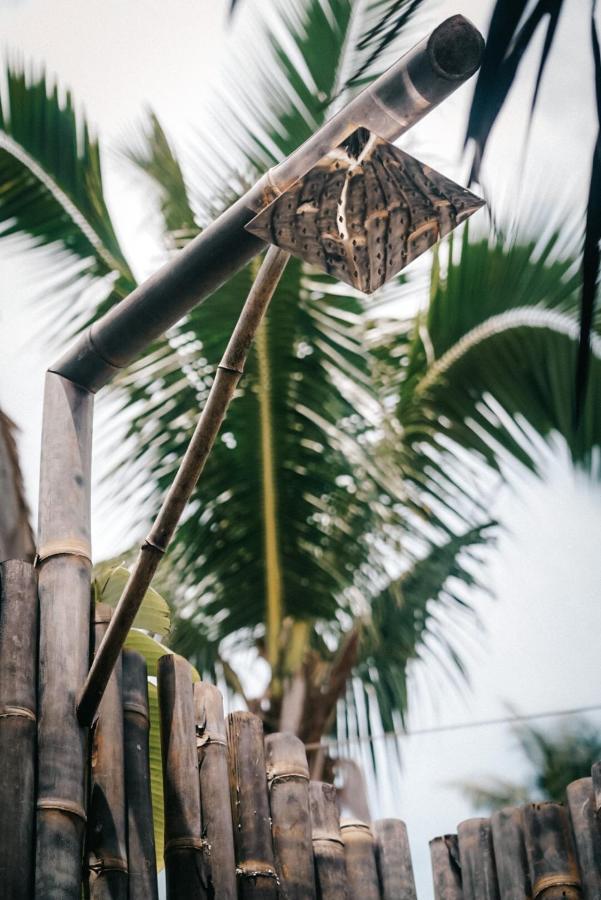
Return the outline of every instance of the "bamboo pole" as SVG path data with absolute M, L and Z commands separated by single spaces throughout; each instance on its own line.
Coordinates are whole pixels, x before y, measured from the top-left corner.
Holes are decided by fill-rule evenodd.
M 462 876 L 462 887 L 465 900 L 500 900 L 497 878 L 490 820 L 483 818 L 473 818 L 461 822 L 458 827 L 458 842 Z
M 87 761 L 87 730 L 79 727 L 75 707 L 76 696 L 88 671 L 90 648 L 91 567 L 90 556 L 90 483 L 93 394 L 50 372 L 46 377 L 43 424 L 39 506 L 38 580 L 40 604 L 40 628 L 38 692 L 39 720 L 38 735 L 36 875 L 35 900 L 80 900 L 83 840 L 86 817 L 85 776 Z
M 523 819 L 523 813 L 521 808 L 513 807 L 507 807 L 494 813 L 491 817 L 491 824 L 499 890 L 503 900 L 522 900 L 531 896 L 531 887 L 524 840 Z
M 345 851 L 340 832 L 339 816 L 336 798 L 336 789 L 332 784 L 310 781 L 309 794 L 312 829 L 312 839 L 317 895 L 320 900 L 349 900 L 350 896 L 346 874 Z
M 344 846 L 349 900 L 380 900 L 380 896 L 373 835 L 368 824 L 357 820 L 349 819 L 342 819 L 340 828 L 341 836 Z
M 122 682 L 122 666 L 119 658 L 109 681 L 92 733 L 92 761 L 91 786 L 86 844 L 89 894 L 91 900 L 128 900 L 128 869 L 126 843 L 126 819 Z M 98 647 L 110 621 L 112 610 L 107 604 L 97 604 L 95 608 L 95 646 Z
M 373 827 L 376 839 L 376 857 L 382 896 L 382 900 L 417 900 L 409 840 L 405 823 L 397 819 L 389 818 L 376 821 Z
M 309 772 L 304 744 L 295 735 L 287 733 L 276 733 L 265 737 L 265 749 L 275 863 L 282 900 L 314 900 L 316 895 L 314 878 L 310 812 L 309 805 Z
M 601 832 L 596 815 L 594 793 L 591 777 L 579 779 L 573 782 L 567 787 L 567 798 L 582 886 L 583 900 L 599 900 L 601 896 Z
M 78 714 L 81 724 L 88 724 L 92 721 L 113 666 L 124 643 L 146 592 L 177 527 L 178 522 L 203 470 L 244 369 L 249 349 L 289 258 L 289 254 L 272 246 L 268 251 L 246 301 L 217 371 L 204 408 L 178 471 L 149 534 L 143 544 L 118 604 L 105 638 L 86 679 L 78 705 Z
M 194 694 L 197 752 L 199 774 L 202 821 L 210 848 L 211 871 L 210 875 L 215 895 L 218 900 L 237 900 L 236 868 L 230 796 L 228 759 L 222 695 L 216 687 L 204 682 L 194 684 Z
M 457 835 L 450 834 L 433 838 L 429 844 L 430 850 L 435 900 L 463 900 L 462 876 Z
M 230 770 L 230 792 L 240 900 L 263 900 L 267 898 L 276 898 L 278 894 L 271 833 L 263 738 L 263 726 L 259 717 L 249 712 L 233 712 L 227 718 L 227 735 Z
M 551 802 L 544 803 L 530 804 L 524 807 L 524 833 L 533 897 L 537 900 L 577 900 L 582 896 L 580 880 L 568 817 L 562 804 Z
M 147 670 L 145 661 L 140 653 L 125 650 L 122 655 L 123 679 L 123 713 L 125 781 L 127 820 L 127 852 L 129 875 L 129 889 L 128 900 L 158 900 L 158 891 L 149 759 L 149 731 L 150 727 L 148 693 Z
M 164 852 L 167 887 L 167 900 L 199 900 L 210 897 L 208 875 L 204 843 L 202 839 L 200 796 L 198 780 L 193 691 L 190 665 L 181 657 L 166 654 L 158 661 L 158 692 L 160 716 L 165 815 L 165 848 Z
M 36 729 L 36 700 L 38 605 L 37 583 L 33 566 L 19 559 L 0 563 L 0 874 L 1 896 L 6 900 L 29 900 L 33 892 Z
M 442 23 L 331 119 L 285 160 L 263 176 L 257 184 L 165 266 L 91 327 L 53 367 L 54 371 L 89 389 L 96 390 L 109 381 L 119 369 L 129 364 L 154 340 L 243 266 L 262 249 L 262 242 L 244 230 L 256 212 L 278 196 L 360 126 L 365 126 L 385 139 L 394 140 L 414 125 L 476 72 L 480 64 L 484 43 L 479 31 L 462 16 L 453 16 Z
M 601 761 L 594 763 L 591 769 L 591 773 L 595 802 L 595 813 L 599 818 L 601 811 Z

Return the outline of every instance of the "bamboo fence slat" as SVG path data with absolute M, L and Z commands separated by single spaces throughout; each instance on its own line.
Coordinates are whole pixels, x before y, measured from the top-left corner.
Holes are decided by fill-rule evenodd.
M 175 655 L 164 655 L 158 661 L 158 688 L 164 791 L 165 823 L 165 862 L 168 900 L 203 900 L 210 896 L 208 868 L 202 835 L 200 797 L 196 744 L 193 690 L 190 665 L 182 658 Z
M 430 848 L 435 900 L 463 900 L 462 879 L 457 835 L 450 834 L 437 837 L 430 841 Z
M 458 825 L 458 838 L 459 854 L 462 877 L 462 885 L 464 900 L 500 900 L 496 872 L 490 820 L 483 818 L 474 818 L 466 820 Z
M 379 900 L 380 896 L 375 854 L 374 839 L 369 825 L 361 821 L 349 819 L 342 819 L 340 828 L 342 841 L 344 845 L 349 900 Z
M 128 900 L 158 900 L 158 888 L 149 760 L 149 711 L 147 669 L 144 658 L 139 653 L 132 651 L 123 651 L 122 667 L 123 671 L 123 704 L 124 760 L 127 819 L 127 851 L 129 875 L 129 889 Z
M 570 784 L 567 790 L 567 798 L 579 869 L 584 900 L 599 900 L 601 896 L 601 830 L 596 815 L 594 793 L 591 777 L 580 779 Z
M 582 896 L 580 879 L 568 817 L 565 809 L 561 804 L 552 802 L 529 804 L 524 807 L 524 834 L 533 896 L 539 900 L 576 900 Z
M 57 374 L 47 373 L 45 389 L 39 502 L 38 581 L 40 617 L 38 701 L 38 741 L 35 900 L 81 900 L 82 861 L 86 808 L 85 778 L 88 756 L 88 730 L 80 727 L 75 712 L 76 697 L 87 674 L 90 656 L 91 563 L 90 558 L 90 486 L 93 395 Z
M 215 895 L 222 900 L 237 900 L 237 886 L 233 828 L 230 799 L 229 776 L 226 731 L 223 713 L 223 701 L 220 691 L 211 684 L 201 682 L 194 685 L 194 696 L 197 750 L 199 773 L 202 821 L 210 848 L 211 871 L 210 875 Z
M 262 721 L 258 716 L 247 712 L 234 712 L 227 717 L 227 734 L 230 769 L 230 791 L 240 900 L 260 900 L 277 897 L 278 890 L 272 841 L 264 750 Z
M 405 823 L 398 819 L 388 818 L 375 821 L 373 828 L 376 840 L 376 859 L 381 889 L 382 900 L 417 900 L 416 890 L 408 835 Z
M 101 704 L 98 717 L 92 730 L 91 792 L 89 805 L 86 850 L 90 900 L 128 900 L 128 875 L 124 759 L 123 707 L 122 688 L 122 667 L 120 658 L 113 671 Z M 111 608 L 104 604 L 97 604 L 95 611 L 95 645 L 97 649 L 108 626 L 112 612 Z
M 0 873 L 1 896 L 6 900 L 29 900 L 33 892 L 35 784 L 36 754 L 36 702 L 38 606 L 37 580 L 32 564 L 17 559 L 0 564 Z
M 309 788 L 309 794 L 312 830 L 312 840 L 317 894 L 320 900 L 349 900 L 349 895 L 346 871 L 345 850 L 341 836 L 335 786 L 326 783 L 311 781 Z
M 523 817 L 523 812 L 521 808 L 513 807 L 507 807 L 498 811 L 491 816 L 491 824 L 496 864 L 499 891 L 503 900 L 523 900 L 531 895 L 531 887 L 524 840 Z
M 304 744 L 296 736 L 286 733 L 277 733 L 265 737 L 265 749 L 275 863 L 279 882 L 280 897 L 284 900 L 315 900 L 315 892 L 309 799 L 309 772 Z

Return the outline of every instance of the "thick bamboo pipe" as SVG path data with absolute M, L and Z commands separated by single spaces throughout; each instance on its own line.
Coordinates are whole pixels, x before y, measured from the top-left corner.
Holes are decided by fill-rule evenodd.
M 380 900 L 380 894 L 378 876 L 376 864 L 374 839 L 369 824 L 360 821 L 349 819 L 342 819 L 340 825 L 341 836 L 344 846 L 349 900 Z
M 430 842 L 431 865 L 435 900 L 463 900 L 462 879 L 462 873 L 460 861 L 457 835 L 449 834 L 433 838 Z
M 35 900 L 81 900 L 82 849 L 86 814 L 85 774 L 87 759 L 87 730 L 80 727 L 76 715 L 76 696 L 88 672 L 90 651 L 91 566 L 90 555 L 90 483 L 93 394 L 57 374 L 48 373 L 45 388 L 39 504 L 38 581 L 40 604 L 40 624 L 38 706 L 37 838 Z
M 85 725 L 91 724 L 114 665 L 122 648 L 146 592 L 177 527 L 178 522 L 203 470 L 242 374 L 249 349 L 289 258 L 289 254 L 272 246 L 268 251 L 246 301 L 217 371 L 205 405 L 181 464 L 152 528 L 141 548 L 99 651 L 95 657 L 84 685 L 78 705 L 79 721 Z
M 6 900 L 29 900 L 33 893 L 36 745 L 36 699 L 38 608 L 37 580 L 32 564 L 19 560 L 12 560 L 0 564 L 0 878 L 0 895 Z
M 446 20 L 355 98 L 285 160 L 262 177 L 256 185 L 196 238 L 168 264 L 146 281 L 82 335 L 75 345 L 51 369 L 80 385 L 94 391 L 108 382 L 119 369 L 128 365 L 154 340 L 262 250 L 263 243 L 244 229 L 256 212 L 278 196 L 361 125 L 392 141 L 414 125 L 476 72 L 480 63 L 484 42 L 478 30 L 462 16 L 456 15 Z
M 496 865 L 499 891 L 503 900 L 523 900 L 531 895 L 531 887 L 524 839 L 523 816 L 523 809 L 516 807 L 506 807 L 494 813 L 491 817 L 491 824 Z
M 461 865 L 463 894 L 464 900 L 501 900 L 498 886 L 490 820 L 485 818 L 473 818 L 461 822 L 458 826 L 458 838 L 459 856 Z
M 376 860 L 378 868 L 382 896 L 382 900 L 417 900 L 409 840 L 405 823 L 397 819 L 389 818 L 376 821 L 373 826 L 376 839 Z
M 344 846 L 341 836 L 335 786 L 322 782 L 310 781 L 309 791 L 315 876 L 318 900 L 349 900 L 350 896 L 347 879 Z
M 568 816 L 565 809 L 561 804 L 552 801 L 526 805 L 523 811 L 525 844 L 529 867 L 532 895 L 537 900 L 577 900 L 582 897 L 581 881 L 575 856 L 575 850 Z

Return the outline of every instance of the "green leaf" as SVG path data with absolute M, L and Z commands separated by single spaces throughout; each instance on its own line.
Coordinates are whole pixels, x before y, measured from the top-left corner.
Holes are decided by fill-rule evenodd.
M 133 627 L 151 632 L 162 637 L 166 636 L 170 630 L 170 610 L 167 603 L 154 588 L 150 587 L 144 596 L 142 603 L 134 621 Z M 98 600 L 115 608 L 121 596 L 129 578 L 130 573 L 129 569 L 122 565 L 114 567 L 109 564 L 95 567 L 94 576 Z
M 157 859 L 157 868 L 160 872 L 164 867 L 164 805 L 162 759 L 160 733 L 160 722 L 157 686 L 150 680 L 148 685 L 150 730 L 149 735 L 149 759 L 152 803 L 155 844 Z

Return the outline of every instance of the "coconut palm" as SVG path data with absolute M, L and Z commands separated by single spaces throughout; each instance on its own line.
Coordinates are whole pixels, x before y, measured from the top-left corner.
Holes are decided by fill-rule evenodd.
M 548 801 L 565 802 L 567 786 L 573 781 L 590 776 L 592 765 L 601 758 L 601 732 L 588 719 L 577 719 L 572 723 L 550 731 L 528 725 L 516 726 L 513 730 L 519 748 L 531 771 L 530 777 L 523 783 L 492 777 L 478 781 L 462 783 L 456 786 L 468 799 L 474 808 L 488 814 L 509 805 L 520 805 L 530 802 Z
M 171 643 L 203 672 L 222 678 L 263 717 L 267 728 L 288 727 L 310 742 L 332 729 L 338 703 L 352 707 L 361 695 L 386 729 L 398 725 L 406 708 L 408 664 L 427 656 L 453 675 L 461 659 L 444 626 L 447 615 L 472 616 L 465 589 L 475 585 L 479 549 L 495 531 L 476 487 L 512 460 L 536 469 L 537 455 L 530 435 L 564 434 L 576 463 L 590 466 L 601 435 L 593 391 L 586 402 L 586 428 L 573 438 L 565 385 L 575 347 L 578 283 L 571 256 L 560 253 L 556 237 L 512 243 L 499 238 L 470 238 L 466 230 L 461 246 L 434 258 L 429 276 L 403 276 L 371 302 L 293 259 L 288 265 L 225 426 L 169 555 L 167 579 L 177 618 Z M 275 24 L 263 23 L 251 63 L 213 110 L 194 160 L 178 153 L 153 114 L 127 158 L 152 189 L 169 253 L 191 239 L 255 177 L 300 144 L 348 94 L 373 77 L 414 38 L 410 17 L 420 5 L 379 0 L 300 0 L 278 6 Z M 76 328 L 103 312 L 135 287 L 131 269 L 118 243 L 103 193 L 99 148 L 67 96 L 14 68 L 7 72 L 7 97 L 0 118 L 0 217 L 4 237 L 26 235 L 58 273 L 53 295 L 63 331 Z M 242 302 L 258 267 L 251 263 L 156 343 L 146 357 L 118 377 L 111 391 L 120 399 L 128 425 L 119 457 L 119 502 L 137 503 L 145 520 L 152 515 L 172 478 Z M 244 669 L 258 655 L 269 664 L 267 687 L 250 683 Z

